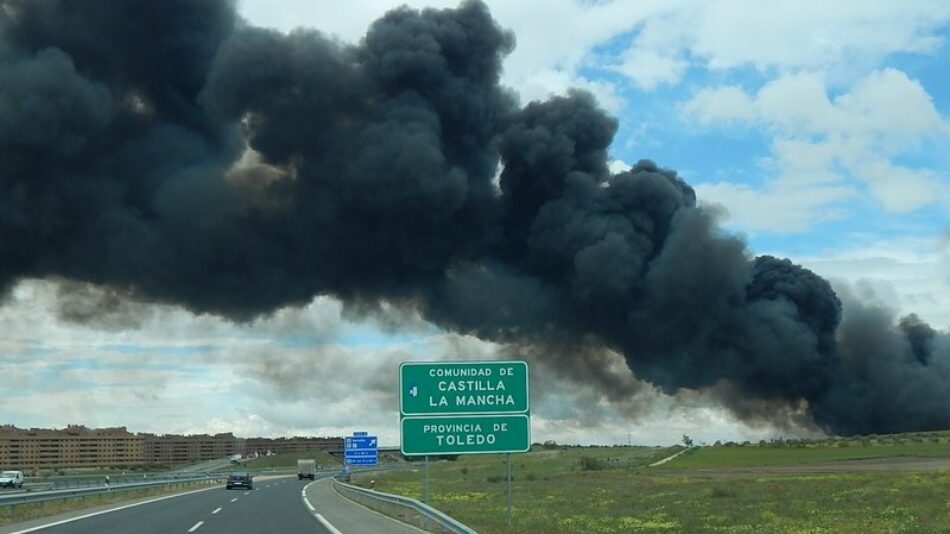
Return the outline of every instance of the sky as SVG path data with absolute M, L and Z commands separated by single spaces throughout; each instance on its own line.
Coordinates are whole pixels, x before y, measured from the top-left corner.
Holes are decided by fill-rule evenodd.
M 609 153 L 616 171 L 647 158 L 676 171 L 695 187 L 700 203 L 718 208 L 723 229 L 743 238 L 752 252 L 787 257 L 830 280 L 837 292 L 891 308 L 899 315 L 915 313 L 940 331 L 950 330 L 950 85 L 950 5 L 946 2 L 810 2 L 501 0 L 486 2 L 500 25 L 513 31 L 518 45 L 505 61 L 502 81 L 524 104 L 579 88 L 589 91 L 620 124 Z M 328 296 L 243 324 L 170 306 L 127 302 L 109 289 L 66 281 L 26 279 L 0 305 L 0 374 L 5 385 L 0 421 L 26 427 L 125 426 L 134 431 L 164 433 L 232 432 L 239 436 L 340 435 L 363 429 L 379 435 L 383 445 L 398 445 L 397 366 L 405 360 L 480 359 L 511 356 L 503 346 L 438 329 L 414 314 L 396 310 L 369 319 Z M 628 399 L 609 399 L 590 385 L 571 383 L 543 366 L 532 367 L 532 442 L 669 444 L 688 434 L 697 442 L 756 440 L 787 435 L 787 430 L 741 423 L 699 392 L 683 391 L 672 397 L 632 378 L 619 356 L 607 366 L 632 391 Z M 402 2 L 373 1 L 243 0 L 238 8 L 249 24 L 289 32 L 298 27 L 316 28 L 344 42 L 357 43 L 372 21 Z M 455 2 L 404 2 L 412 7 L 455 7 Z

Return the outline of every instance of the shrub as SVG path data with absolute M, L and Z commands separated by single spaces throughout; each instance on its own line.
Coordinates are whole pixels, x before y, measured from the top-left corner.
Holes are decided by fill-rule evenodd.
M 719 487 L 711 489 L 710 496 L 712 498 L 735 498 L 737 495 L 735 491 L 731 489 Z
M 598 459 L 588 456 L 582 456 L 580 459 L 580 466 L 582 471 L 594 471 L 598 470 L 603 469 L 603 464 Z

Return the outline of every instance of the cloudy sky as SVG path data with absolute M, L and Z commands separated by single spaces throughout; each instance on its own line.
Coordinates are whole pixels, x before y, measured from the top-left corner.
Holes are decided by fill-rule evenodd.
M 897 314 L 915 313 L 941 331 L 950 328 L 950 88 L 950 5 L 946 2 L 853 2 L 649 1 L 499 0 L 487 2 L 499 24 L 514 31 L 518 46 L 506 60 L 503 80 L 525 103 L 576 88 L 587 89 L 620 123 L 611 153 L 618 171 L 644 157 L 678 171 L 695 188 L 702 203 L 720 206 L 723 227 L 745 239 L 753 252 L 788 257 L 831 280 L 837 290 L 892 308 Z M 105 289 L 48 280 L 23 280 L 0 307 L 0 374 L 4 383 L 0 422 L 24 426 L 127 426 L 130 430 L 163 433 L 233 432 L 239 436 L 336 435 L 364 429 L 380 435 L 384 445 L 398 445 L 396 374 L 400 360 L 507 357 L 509 350 L 469 337 L 444 332 L 414 316 L 394 312 L 367 320 L 328 297 L 244 325 L 175 308 L 128 302 Z M 785 430 L 741 424 L 693 391 L 670 397 L 632 379 L 619 360 L 608 365 L 630 392 L 628 399 L 606 399 L 594 388 L 569 382 L 539 365 L 532 369 L 533 440 L 578 443 L 672 443 L 687 432 L 698 441 L 757 439 L 784 434 Z M 314 27 L 345 42 L 358 42 L 369 23 L 400 2 L 381 1 L 242 0 L 240 11 L 251 24 L 291 31 L 297 26 Z M 413 7 L 453 7 L 456 2 L 404 2 Z

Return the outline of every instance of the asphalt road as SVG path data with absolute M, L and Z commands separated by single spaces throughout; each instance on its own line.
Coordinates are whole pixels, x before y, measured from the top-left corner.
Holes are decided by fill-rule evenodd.
M 331 486 L 331 479 L 322 479 L 306 486 L 306 497 L 317 513 L 339 531 L 344 534 L 418 534 L 424 532 L 361 506 L 338 494 Z
M 86 534 L 93 532 L 100 534 L 163 534 L 174 533 L 219 534 L 238 532 L 252 534 L 297 533 L 333 533 L 324 527 L 302 501 L 301 492 L 307 482 L 285 477 L 266 480 L 255 480 L 255 490 L 226 490 L 223 486 L 204 491 L 199 491 L 86 517 L 61 524 L 32 530 L 13 530 L 21 533 L 38 531 L 44 534 Z
M 67 518 L 61 517 L 37 520 L 22 524 L 0 527 L 0 534 L 25 534 L 31 532 L 46 534 L 166 534 L 170 533 L 221 534 L 239 532 L 243 534 L 304 533 L 327 534 L 418 534 L 422 531 L 398 522 L 345 499 L 332 489 L 330 478 L 315 481 L 299 481 L 294 477 L 267 478 L 254 480 L 254 490 L 226 490 L 223 486 L 152 499 L 136 504 L 117 505 L 91 511 L 73 513 Z

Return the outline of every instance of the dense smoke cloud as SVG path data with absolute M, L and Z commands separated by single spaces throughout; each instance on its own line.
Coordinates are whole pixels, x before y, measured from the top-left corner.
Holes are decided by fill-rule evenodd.
M 600 381 L 608 399 L 635 394 L 628 382 L 598 379 L 602 350 L 621 352 L 636 377 L 668 391 L 709 388 L 740 416 L 753 404 L 756 418 L 786 418 L 792 406 L 832 433 L 879 432 L 950 427 L 950 342 L 914 316 L 899 323 L 881 310 L 851 305 L 845 311 L 827 281 L 785 259 L 751 256 L 741 241 L 718 230 L 715 212 L 698 206 L 694 190 L 674 173 L 646 160 L 617 175 L 607 169 L 607 152 L 618 125 L 585 94 L 575 93 L 522 107 L 498 81 L 503 57 L 514 48 L 514 37 L 496 25 L 484 4 L 469 1 L 452 10 L 394 10 L 373 24 L 359 45 L 341 44 L 315 31 L 298 30 L 288 35 L 245 25 L 227 1 L 0 0 L 0 293 L 26 277 L 57 277 L 109 287 L 114 293 L 244 320 L 326 294 L 341 299 L 351 311 L 387 306 L 412 310 L 445 329 L 550 353 L 585 380 Z M 80 321 L 87 308 L 66 307 Z

